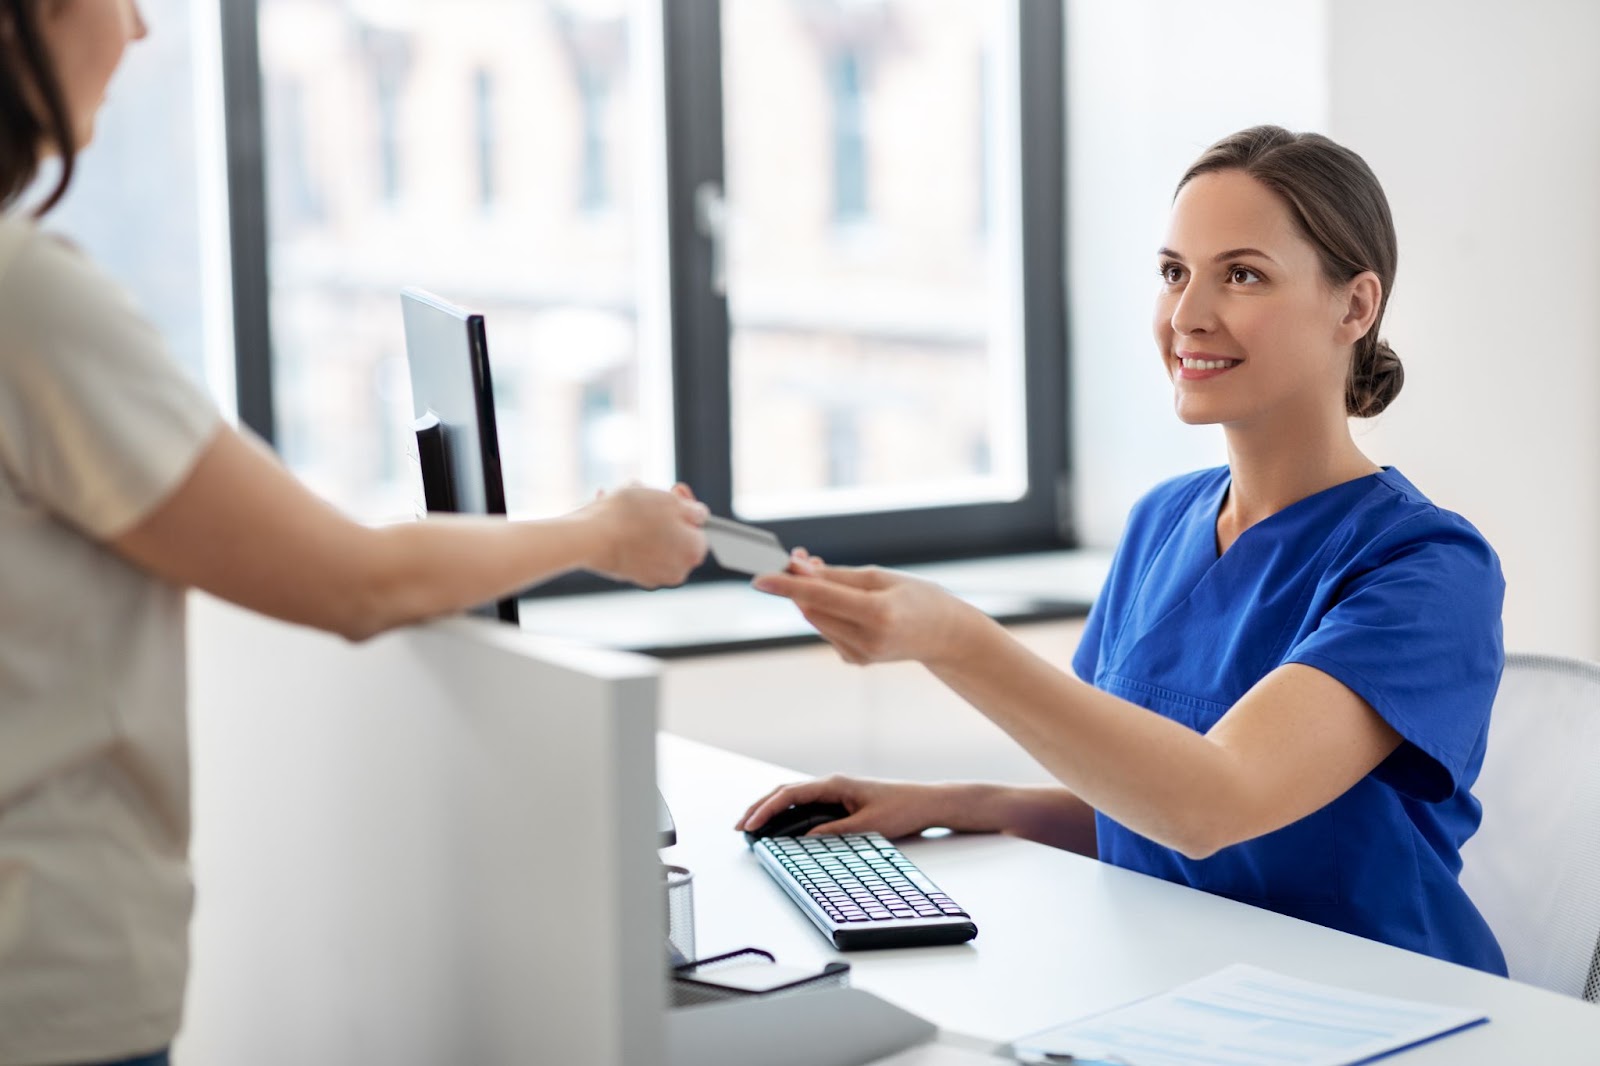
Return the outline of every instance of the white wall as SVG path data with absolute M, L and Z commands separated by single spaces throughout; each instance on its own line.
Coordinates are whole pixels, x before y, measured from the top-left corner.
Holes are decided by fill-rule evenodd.
M 1500 551 L 1507 577 L 1507 646 L 1600 658 L 1600 249 L 1600 5 L 1587 0 L 1316 0 L 1190 5 L 1164 0 L 1115 5 L 1086 1 L 1068 4 L 1069 250 L 1074 445 L 1082 532 L 1092 546 L 1113 544 L 1131 502 L 1162 476 L 1223 460 L 1219 432 L 1178 424 L 1149 334 L 1153 261 L 1173 184 L 1196 154 L 1218 136 L 1260 121 L 1326 132 L 1363 154 L 1386 186 L 1400 234 L 1400 270 L 1384 332 L 1405 362 L 1408 384 L 1390 412 L 1355 429 L 1374 460 L 1396 465 L 1440 503 L 1472 519 Z
M 1364 155 L 1386 186 L 1401 242 L 1400 268 L 1385 331 L 1405 364 L 1408 383 L 1394 407 L 1374 423 L 1362 442 L 1376 459 L 1397 464 L 1438 502 L 1469 517 L 1501 554 L 1508 585 L 1505 615 L 1508 647 L 1600 657 L 1600 63 L 1600 5 L 1587 0 L 1407 0 L 1340 0 L 1330 6 L 1330 134 Z
M 1068 181 L 1068 251 L 1073 439 L 1081 535 L 1089 545 L 1113 546 L 1132 503 L 1157 481 L 1174 474 L 1225 461 L 1220 430 L 1185 426 L 1173 415 L 1171 390 L 1156 354 L 1150 326 L 1156 287 L 1155 250 L 1160 246 L 1174 186 L 1186 168 L 1208 144 L 1240 128 L 1269 121 L 1293 129 L 1322 128 L 1327 111 L 1324 12 L 1322 0 L 1268 0 L 1197 4 L 1173 0 L 1114 3 L 1086 0 L 1067 5 Z

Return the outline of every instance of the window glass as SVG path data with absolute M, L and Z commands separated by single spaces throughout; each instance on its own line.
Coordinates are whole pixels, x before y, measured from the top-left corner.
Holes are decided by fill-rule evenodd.
M 1016 95 L 1000 89 L 1016 76 L 1016 5 L 983 0 L 742 0 L 722 5 L 734 507 L 744 517 L 771 519 L 1017 499 L 1027 490 L 1021 314 Z
M 398 3 L 376 0 L 259 0 L 260 46 L 266 111 L 270 284 L 278 447 L 288 462 L 315 487 L 348 509 L 373 519 L 410 513 L 417 490 L 409 453 L 411 409 L 398 293 L 413 285 L 486 315 L 509 511 L 525 516 L 565 512 L 623 478 L 670 478 L 671 457 L 664 345 L 655 342 L 654 296 L 642 286 L 638 199 L 663 168 L 636 158 L 644 125 L 660 111 L 659 88 L 635 74 L 636 6 L 623 0 L 453 0 L 449 3 Z

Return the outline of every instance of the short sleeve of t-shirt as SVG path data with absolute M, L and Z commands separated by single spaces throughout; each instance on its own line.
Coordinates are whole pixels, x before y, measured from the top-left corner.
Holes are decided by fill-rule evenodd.
M 132 527 L 177 487 L 220 422 L 210 399 L 174 364 L 154 327 L 139 313 L 125 293 L 68 244 L 39 233 L 29 222 L 0 219 L 0 348 L 0 467 L 16 493 L 98 540 L 110 539 Z
M 1401 792 L 1432 803 L 1452 796 L 1484 736 L 1503 665 L 1501 622 L 1504 582 L 1495 553 L 1475 529 L 1455 515 L 1431 508 L 1410 517 L 1371 542 L 1349 574 L 1336 602 L 1311 632 L 1288 652 L 1284 661 L 1309 665 L 1337 679 L 1366 701 L 1405 741 L 1380 767 L 1376 776 Z

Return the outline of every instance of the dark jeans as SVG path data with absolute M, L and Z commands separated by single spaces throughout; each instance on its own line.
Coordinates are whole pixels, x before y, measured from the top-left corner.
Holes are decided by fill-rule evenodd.
M 169 1052 L 167 1048 L 162 1050 L 133 1058 L 117 1060 L 111 1062 L 94 1064 L 94 1066 L 170 1066 Z

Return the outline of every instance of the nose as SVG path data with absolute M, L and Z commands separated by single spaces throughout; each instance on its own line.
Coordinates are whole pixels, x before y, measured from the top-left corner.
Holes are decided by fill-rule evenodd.
M 146 38 L 149 32 L 148 27 L 139 4 L 135 2 L 130 4 L 132 17 L 131 40 L 142 40 Z
M 1180 335 L 1206 334 L 1215 328 L 1215 310 L 1211 295 L 1204 285 L 1191 282 L 1179 293 L 1171 311 L 1171 326 L 1174 332 Z

